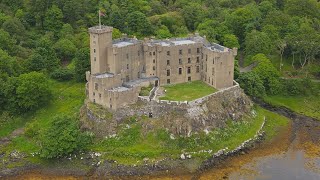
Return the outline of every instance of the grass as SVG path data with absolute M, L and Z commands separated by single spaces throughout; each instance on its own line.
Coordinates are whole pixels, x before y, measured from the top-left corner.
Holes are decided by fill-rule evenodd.
M 34 113 L 28 115 L 24 117 L 13 117 L 12 121 L 8 121 L 3 124 L 0 128 L 0 137 L 4 137 L 10 135 L 15 129 L 24 127 L 27 128 L 33 126 L 37 127 L 36 130 L 37 132 L 42 131 L 49 126 L 52 121 L 54 116 L 61 114 L 74 115 L 78 113 L 80 108 L 83 104 L 85 96 L 85 87 L 84 83 L 78 83 L 70 81 L 68 82 L 61 82 L 50 80 L 50 86 L 53 92 L 53 100 L 46 106 L 40 109 Z M 0 153 L 2 152 L 6 152 L 10 153 L 11 151 L 16 150 L 27 153 L 36 152 L 40 150 L 34 139 L 30 139 L 24 135 L 22 135 L 13 139 L 10 144 L 4 147 L 1 147 Z
M 264 98 L 266 102 L 276 106 L 280 106 L 285 107 L 294 111 L 301 114 L 315 118 L 319 120 L 320 120 L 320 109 L 319 111 L 320 103 L 320 97 L 318 96 L 268 96 Z
M 164 86 L 166 93 L 164 97 L 160 97 L 161 100 L 182 101 L 189 101 L 194 100 L 213 93 L 217 91 L 217 90 L 212 87 L 201 81 L 192 81 L 194 82 L 190 82 L 172 85 L 168 85 Z
M 204 152 L 199 152 L 202 150 L 212 150 L 212 153 L 226 147 L 230 149 L 234 149 L 244 141 L 254 136 L 258 130 L 260 128 L 265 117 L 267 118 L 267 122 L 263 130 L 267 133 L 267 140 L 271 140 L 277 134 L 280 127 L 288 126 L 289 119 L 261 108 L 256 107 L 257 117 L 248 117 L 245 121 L 234 122 L 230 120 L 227 128 L 216 129 L 207 135 L 204 133 L 195 134 L 188 138 L 180 137 L 176 137 L 175 139 L 171 139 L 169 133 L 162 129 L 156 129 L 146 135 L 142 135 L 141 130 L 141 125 L 132 123 L 130 128 L 123 128 L 121 132 L 116 137 L 108 138 L 93 144 L 91 148 L 94 151 L 102 152 L 104 160 L 115 160 L 119 163 L 132 165 L 133 164 L 138 164 L 142 163 L 144 158 L 147 158 L 154 161 L 167 157 L 175 159 L 175 158 L 179 158 L 182 152 L 198 152 L 192 155 L 202 160 L 209 157 L 211 154 Z

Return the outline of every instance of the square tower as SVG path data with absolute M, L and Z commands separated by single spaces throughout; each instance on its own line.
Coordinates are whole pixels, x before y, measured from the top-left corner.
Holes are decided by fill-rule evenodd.
M 104 26 L 97 26 L 89 28 L 90 40 L 90 52 L 91 70 L 91 74 L 100 74 L 105 73 L 109 71 L 108 62 L 108 57 L 112 52 L 112 27 Z

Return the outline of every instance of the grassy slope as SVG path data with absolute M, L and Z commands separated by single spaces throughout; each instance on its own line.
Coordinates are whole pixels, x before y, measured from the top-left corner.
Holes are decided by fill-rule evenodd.
M 305 115 L 308 116 L 316 118 L 320 120 L 320 109 L 319 111 L 320 103 L 320 97 L 318 96 L 307 96 L 309 97 L 301 96 L 300 97 L 294 96 L 269 96 L 264 98 L 265 101 L 276 106 L 283 106 L 288 108 L 294 111 Z
M 51 80 L 50 82 L 53 92 L 54 97 L 52 101 L 45 107 L 44 107 L 33 114 L 25 117 L 15 117 L 14 122 L 18 121 L 21 123 L 14 124 L 10 123 L 6 124 L 0 128 L 0 137 L 7 136 L 14 130 L 18 128 L 22 128 L 29 125 L 37 125 L 40 131 L 48 127 L 54 116 L 60 114 L 67 114 L 72 115 L 78 112 L 84 101 L 85 95 L 85 88 L 84 83 L 66 82 L 59 82 Z M 35 144 L 34 140 L 28 138 L 22 135 L 13 139 L 11 143 L 7 146 L 1 150 L 9 152 L 13 150 L 30 153 L 39 151 L 39 147 Z
M 207 135 L 203 134 L 194 135 L 189 138 L 181 138 L 171 139 L 168 133 L 163 130 L 157 130 L 148 134 L 143 136 L 140 131 L 139 125 L 131 125 L 131 129 L 124 129 L 118 137 L 114 138 L 109 138 L 100 142 L 95 143 L 92 148 L 94 151 L 105 152 L 103 157 L 106 159 L 112 159 L 125 164 L 138 164 L 142 162 L 143 158 L 148 158 L 151 160 L 161 159 L 165 157 L 178 158 L 183 151 L 188 152 L 197 152 L 201 150 L 211 150 L 214 152 L 222 148 L 229 147 L 229 149 L 233 149 L 249 138 L 253 137 L 261 125 L 265 115 L 267 120 L 264 130 L 267 134 L 267 139 L 270 140 L 276 135 L 279 127 L 286 126 L 290 120 L 286 118 L 258 107 L 257 112 L 258 115 L 254 118 L 247 119 L 247 121 L 235 123 L 230 121 L 228 124 L 228 128 L 222 129 L 217 129 L 211 132 Z M 192 155 L 201 159 L 207 158 L 211 155 L 207 153 L 200 153 Z
M 215 89 L 205 83 L 201 81 L 192 81 L 194 82 L 180 83 L 182 84 L 168 85 L 163 87 L 167 90 L 165 97 L 161 97 L 160 99 L 163 100 L 182 101 L 189 101 L 208 95 L 216 91 Z

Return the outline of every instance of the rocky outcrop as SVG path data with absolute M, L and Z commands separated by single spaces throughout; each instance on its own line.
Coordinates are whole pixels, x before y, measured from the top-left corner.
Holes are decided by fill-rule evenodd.
M 136 104 L 120 109 L 114 112 L 109 112 L 106 110 L 99 110 L 96 115 L 97 110 L 92 110 L 92 105 L 86 105 L 86 115 L 87 121 L 92 122 L 86 124 L 93 124 L 89 129 L 94 131 L 99 136 L 111 135 L 116 133 L 117 125 L 123 123 L 128 119 L 132 117 L 140 118 L 141 117 L 149 118 L 151 121 L 143 121 L 142 126 L 146 131 L 156 128 L 165 128 L 171 133 L 175 135 L 189 136 L 193 133 L 203 131 L 209 131 L 214 128 L 225 126 L 228 120 L 238 121 L 251 110 L 252 104 L 251 100 L 246 96 L 241 88 L 238 85 L 219 91 L 199 99 L 189 102 L 161 101 L 150 100 L 141 98 Z M 112 113 L 112 116 L 103 115 L 103 111 L 108 114 Z

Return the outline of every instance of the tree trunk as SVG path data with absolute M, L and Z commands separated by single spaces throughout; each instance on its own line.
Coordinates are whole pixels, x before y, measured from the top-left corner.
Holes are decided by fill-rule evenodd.
M 295 53 L 293 53 L 293 57 L 292 64 L 293 69 L 295 69 L 294 65 L 295 59 L 295 55 L 294 57 Z

